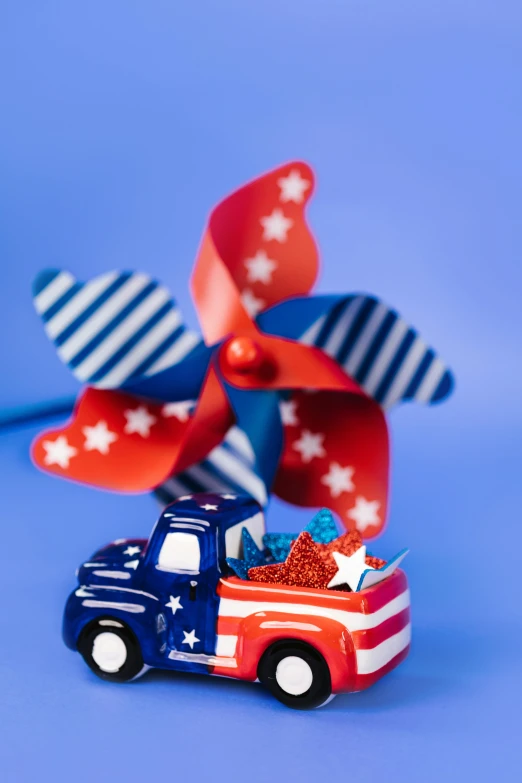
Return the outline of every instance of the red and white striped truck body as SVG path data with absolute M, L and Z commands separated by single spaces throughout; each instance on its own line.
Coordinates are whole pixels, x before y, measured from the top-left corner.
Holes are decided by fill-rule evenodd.
M 302 641 L 313 646 L 322 654 L 330 670 L 333 693 L 358 691 L 367 688 L 400 663 L 408 654 L 411 636 L 409 591 L 405 572 L 398 570 L 382 583 L 360 592 L 343 592 L 249 582 L 233 577 L 220 580 L 218 587 L 219 605 L 216 656 L 213 673 L 248 680 L 256 680 L 259 662 L 265 650 L 276 641 L 289 639 Z

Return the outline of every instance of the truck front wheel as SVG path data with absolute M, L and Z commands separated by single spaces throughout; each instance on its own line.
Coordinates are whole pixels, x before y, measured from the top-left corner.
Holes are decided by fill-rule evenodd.
M 145 668 L 139 644 L 133 632 L 122 622 L 113 618 L 102 618 L 88 625 L 81 634 L 78 643 L 78 649 L 87 664 L 93 672 L 103 679 L 116 682 L 125 682 L 133 679 L 143 672 Z
M 272 693 L 276 698 L 284 704 L 295 709 L 308 709 L 320 707 L 331 699 L 331 679 L 328 666 L 322 655 L 310 645 L 296 640 L 285 640 L 274 643 L 266 650 L 258 666 L 258 678 Z

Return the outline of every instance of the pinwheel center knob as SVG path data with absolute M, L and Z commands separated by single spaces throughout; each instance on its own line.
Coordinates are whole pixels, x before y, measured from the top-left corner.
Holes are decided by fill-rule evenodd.
M 243 336 L 232 338 L 225 348 L 225 355 L 226 361 L 229 367 L 236 372 L 245 373 L 255 372 L 260 366 L 263 360 L 263 352 L 261 348 L 252 338 Z

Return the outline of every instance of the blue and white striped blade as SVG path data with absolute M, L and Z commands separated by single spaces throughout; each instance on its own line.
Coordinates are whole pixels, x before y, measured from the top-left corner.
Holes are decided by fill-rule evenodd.
M 255 455 L 250 441 L 243 431 L 234 425 L 229 430 L 222 443 L 211 451 L 203 461 L 172 477 L 156 489 L 154 493 L 161 503 L 167 504 L 178 498 L 198 493 L 213 492 L 235 495 L 248 494 L 257 500 L 262 506 L 266 506 L 268 501 L 268 488 L 255 469 Z
M 112 271 L 84 283 L 77 281 L 70 272 L 48 268 L 39 274 L 33 284 L 34 305 L 43 322 L 47 334 L 56 347 L 60 357 L 81 383 L 105 389 L 116 389 L 131 381 L 154 376 L 181 363 L 201 350 L 202 342 L 200 336 L 184 327 L 180 312 L 167 289 L 143 273 Z
M 335 359 L 348 375 L 356 380 L 369 396 L 386 409 L 401 401 L 410 400 L 430 404 L 436 403 L 448 397 L 454 386 L 453 375 L 437 354 L 398 313 L 373 296 L 361 295 L 296 298 L 279 304 L 261 314 L 257 320 L 259 327 L 267 333 L 295 339 L 305 344 L 316 346 Z

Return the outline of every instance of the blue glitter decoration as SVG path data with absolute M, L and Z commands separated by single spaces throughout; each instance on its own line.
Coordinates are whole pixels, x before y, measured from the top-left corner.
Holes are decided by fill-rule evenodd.
M 239 559 L 229 557 L 225 560 L 229 566 L 241 580 L 248 580 L 248 571 L 249 567 L 246 562 L 246 561 Z
M 323 508 L 317 513 L 304 529 L 307 533 L 308 531 L 316 543 L 329 543 L 337 538 L 339 534 L 332 513 L 329 509 Z M 285 561 L 290 551 L 292 543 L 299 537 L 297 533 L 269 533 L 264 535 L 263 542 L 277 563 Z
M 270 552 L 276 563 L 280 563 L 285 561 L 290 551 L 292 542 L 297 539 L 297 534 L 289 533 L 268 533 L 263 536 L 263 542 L 264 544 Z
M 326 508 L 322 508 L 304 529 L 309 532 L 315 542 L 326 544 L 331 542 L 336 539 L 339 535 L 335 521 L 332 512 Z
M 238 577 L 244 580 L 248 580 L 248 570 L 253 567 L 267 564 L 267 557 L 265 552 L 259 549 L 257 545 L 246 527 L 242 527 L 242 534 L 243 559 L 231 558 L 227 558 L 227 564 L 231 567 Z
M 246 527 L 242 528 L 243 557 L 250 567 L 248 568 L 263 565 L 265 564 L 266 560 L 265 556 L 262 550 L 260 550 Z

